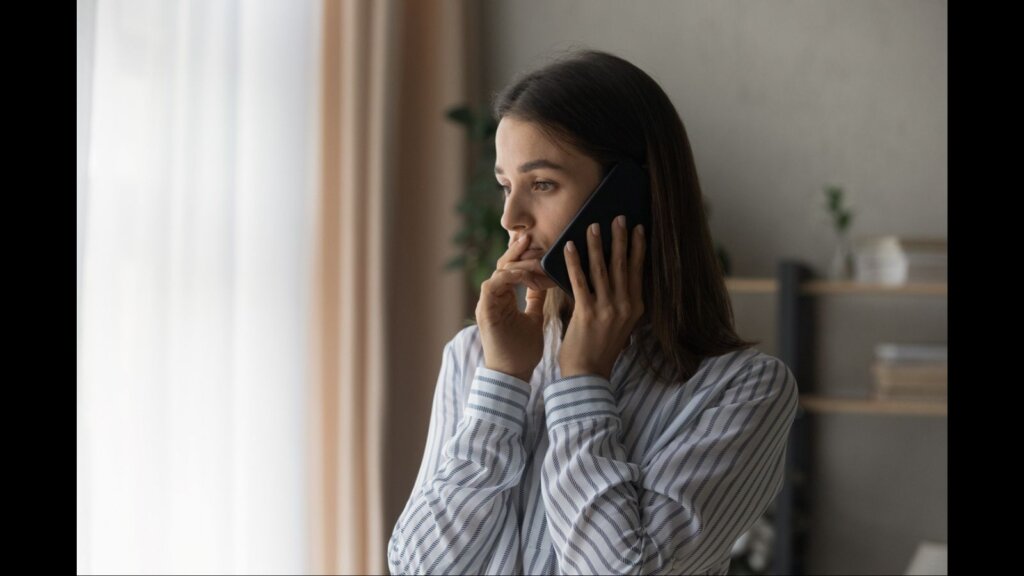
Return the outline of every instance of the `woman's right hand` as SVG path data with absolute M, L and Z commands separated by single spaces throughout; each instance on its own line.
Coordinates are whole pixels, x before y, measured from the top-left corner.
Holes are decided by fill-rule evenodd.
M 485 367 L 508 374 L 529 382 L 533 372 L 543 355 L 543 306 L 547 290 L 535 290 L 528 271 L 506 268 L 509 263 L 516 262 L 530 244 L 528 235 L 521 235 L 498 260 L 496 269 L 489 278 L 482 283 L 476 311 L 476 319 L 483 345 Z M 514 287 L 520 283 L 528 285 L 525 312 L 519 310 Z

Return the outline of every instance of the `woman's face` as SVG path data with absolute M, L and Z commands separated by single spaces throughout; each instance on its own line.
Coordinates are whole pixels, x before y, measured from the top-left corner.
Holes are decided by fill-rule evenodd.
M 496 154 L 495 177 L 504 190 L 504 209 L 500 224 L 509 232 L 510 244 L 522 235 L 530 236 L 530 248 L 519 260 L 540 259 L 558 237 L 600 182 L 601 168 L 597 162 L 579 152 L 566 143 L 552 141 L 532 123 L 505 117 L 499 123 L 496 134 Z

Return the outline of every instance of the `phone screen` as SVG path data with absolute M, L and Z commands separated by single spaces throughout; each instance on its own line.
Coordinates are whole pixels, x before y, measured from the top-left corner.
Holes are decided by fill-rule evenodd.
M 614 218 L 621 214 L 626 216 L 626 231 L 630 233 L 637 224 L 643 224 L 645 232 L 650 238 L 651 224 L 651 205 L 649 179 L 646 171 L 633 161 L 623 161 L 613 167 L 573 218 L 556 241 L 541 259 L 541 265 L 547 275 L 564 291 L 571 297 L 573 292 L 564 257 L 564 246 L 570 240 L 574 243 L 589 289 L 593 292 L 594 288 L 591 276 L 587 232 L 589 225 L 598 221 L 601 231 L 600 235 L 606 267 L 610 265 L 612 250 L 612 223 Z

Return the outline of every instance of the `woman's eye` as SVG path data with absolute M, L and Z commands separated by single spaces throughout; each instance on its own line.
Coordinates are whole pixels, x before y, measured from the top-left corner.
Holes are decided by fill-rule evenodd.
M 554 182 L 542 181 L 537 181 L 533 183 L 535 188 L 540 187 L 541 191 L 550 191 L 554 185 Z M 500 183 L 496 183 L 496 186 L 499 191 L 501 191 L 503 196 L 506 197 L 510 194 L 509 186 L 501 185 Z

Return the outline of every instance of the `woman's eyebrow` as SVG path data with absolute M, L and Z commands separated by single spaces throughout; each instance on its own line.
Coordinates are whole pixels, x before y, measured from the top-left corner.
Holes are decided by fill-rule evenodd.
M 566 170 L 563 166 L 546 159 L 536 159 L 522 164 L 518 169 L 519 173 L 525 173 L 538 168 L 547 168 L 564 172 Z M 503 168 L 495 164 L 495 174 L 504 174 Z

